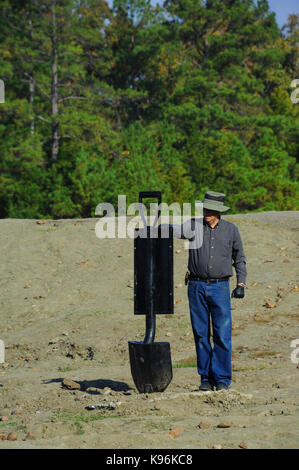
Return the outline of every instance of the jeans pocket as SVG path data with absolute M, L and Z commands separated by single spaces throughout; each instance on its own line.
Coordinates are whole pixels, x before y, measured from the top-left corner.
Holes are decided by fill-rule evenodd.
M 230 300 L 230 288 L 229 281 L 225 281 L 220 283 L 221 294 L 225 300 L 226 301 Z
M 194 281 L 190 280 L 188 283 L 188 295 L 193 294 L 196 292 L 196 281 Z

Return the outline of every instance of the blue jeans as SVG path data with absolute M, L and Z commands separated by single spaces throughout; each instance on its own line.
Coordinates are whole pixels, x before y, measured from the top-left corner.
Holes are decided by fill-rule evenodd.
M 189 301 L 191 322 L 194 336 L 197 358 L 197 369 L 202 382 L 207 380 L 214 384 L 218 382 L 222 382 L 229 386 L 231 382 L 232 371 L 231 364 L 231 337 L 232 327 L 231 310 L 229 281 L 222 281 L 215 283 L 207 283 L 199 281 L 189 281 L 188 288 L 188 295 Z M 213 349 L 210 343 L 210 316 L 211 316 L 213 332 Z

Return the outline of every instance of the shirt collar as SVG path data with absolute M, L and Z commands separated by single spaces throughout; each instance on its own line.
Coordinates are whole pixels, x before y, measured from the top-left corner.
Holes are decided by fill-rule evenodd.
M 214 229 L 219 227 L 220 226 L 222 222 L 221 216 L 221 214 L 217 223 L 214 228 Z M 210 226 L 203 218 L 203 224 L 209 228 L 213 229 L 212 228 L 211 226 L 210 228 Z

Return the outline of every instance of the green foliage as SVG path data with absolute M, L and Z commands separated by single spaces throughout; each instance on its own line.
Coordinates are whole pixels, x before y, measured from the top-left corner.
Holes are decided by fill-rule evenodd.
M 117 189 L 117 194 L 126 194 L 128 203 L 136 202 L 136 191 L 147 190 L 151 188 L 162 190 L 165 201 L 182 203 L 189 200 L 192 196 L 194 191 L 190 176 L 186 172 L 179 151 L 175 149 L 174 144 L 177 137 L 174 128 L 166 123 L 162 123 L 149 125 L 146 129 L 139 122 L 132 125 L 126 130 L 124 148 L 119 159 L 115 162 L 116 176 L 118 182 Z
M 232 212 L 298 209 L 299 105 L 291 102 L 291 81 L 299 78 L 298 15 L 291 15 L 281 32 L 266 0 L 166 0 L 163 6 L 153 7 L 149 0 L 115 0 L 111 7 L 103 0 L 42 0 L 2 0 L 0 7 L 0 72 L 6 88 L 5 104 L 0 104 L 0 217 L 42 218 L 91 217 L 100 202 L 111 202 L 116 208 L 118 194 L 126 194 L 128 204 L 137 201 L 139 190 L 161 189 L 164 202 L 192 202 L 203 197 L 206 190 L 225 191 Z

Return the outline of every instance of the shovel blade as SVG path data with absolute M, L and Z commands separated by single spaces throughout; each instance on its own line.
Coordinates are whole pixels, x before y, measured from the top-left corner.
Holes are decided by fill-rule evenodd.
M 163 392 L 172 380 L 172 368 L 170 348 L 170 344 L 166 342 L 161 342 L 145 343 L 133 341 L 128 341 L 131 372 L 135 385 L 140 393 L 144 393 Z

